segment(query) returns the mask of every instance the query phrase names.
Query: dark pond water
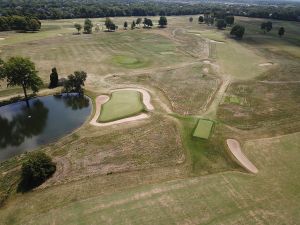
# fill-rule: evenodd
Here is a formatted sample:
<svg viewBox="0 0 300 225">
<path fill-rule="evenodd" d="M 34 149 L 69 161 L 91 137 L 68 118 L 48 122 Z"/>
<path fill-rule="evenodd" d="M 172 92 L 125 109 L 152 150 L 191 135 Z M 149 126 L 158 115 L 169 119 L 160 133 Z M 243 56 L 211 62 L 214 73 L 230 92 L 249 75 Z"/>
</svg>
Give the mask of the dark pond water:
<svg viewBox="0 0 300 225">
<path fill-rule="evenodd" d="M 11 157 L 19 154 L 23 152 L 32 150 L 40 146 L 54 141 L 59 138 L 64 136 L 82 125 L 87 119 L 91 113 L 92 107 L 90 99 L 84 96 L 79 96 L 76 94 L 69 95 L 39 97 L 29 100 L 30 106 L 28 109 L 25 102 L 19 102 L 0 107 L 0 161 L 3 161 Z"/>
</svg>

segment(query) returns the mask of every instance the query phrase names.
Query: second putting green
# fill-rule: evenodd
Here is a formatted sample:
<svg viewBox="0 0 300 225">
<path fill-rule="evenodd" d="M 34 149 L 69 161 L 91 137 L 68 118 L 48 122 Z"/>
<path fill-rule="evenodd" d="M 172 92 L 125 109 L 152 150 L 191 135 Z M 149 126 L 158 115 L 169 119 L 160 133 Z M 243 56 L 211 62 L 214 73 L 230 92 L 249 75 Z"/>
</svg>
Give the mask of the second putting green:
<svg viewBox="0 0 300 225">
<path fill-rule="evenodd" d="M 100 122 L 109 122 L 125 118 L 136 115 L 140 113 L 145 110 L 144 106 L 142 102 L 142 96 L 140 92 L 131 90 L 119 90 L 121 91 L 116 91 L 112 93 L 111 98 L 109 101 L 102 105 L 100 116 L 98 120 Z"/>
</svg>

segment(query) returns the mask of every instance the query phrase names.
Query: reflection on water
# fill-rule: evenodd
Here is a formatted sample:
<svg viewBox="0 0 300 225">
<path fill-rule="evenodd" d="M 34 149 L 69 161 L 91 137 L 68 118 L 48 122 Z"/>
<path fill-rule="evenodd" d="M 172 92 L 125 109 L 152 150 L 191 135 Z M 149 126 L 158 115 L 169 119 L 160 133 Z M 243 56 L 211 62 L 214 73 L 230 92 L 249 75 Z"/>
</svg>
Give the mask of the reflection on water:
<svg viewBox="0 0 300 225">
<path fill-rule="evenodd" d="M 24 102 L 20 102 L 1 107 L 0 108 L 0 161 L 2 161 L 25 151 L 31 150 L 43 144 L 45 144 L 65 135 L 83 124 L 91 112 L 91 106 L 90 99 L 84 96 L 69 94 L 70 95 L 49 96 L 32 99 L 29 101 L 30 105 L 29 109 Z"/>
</svg>

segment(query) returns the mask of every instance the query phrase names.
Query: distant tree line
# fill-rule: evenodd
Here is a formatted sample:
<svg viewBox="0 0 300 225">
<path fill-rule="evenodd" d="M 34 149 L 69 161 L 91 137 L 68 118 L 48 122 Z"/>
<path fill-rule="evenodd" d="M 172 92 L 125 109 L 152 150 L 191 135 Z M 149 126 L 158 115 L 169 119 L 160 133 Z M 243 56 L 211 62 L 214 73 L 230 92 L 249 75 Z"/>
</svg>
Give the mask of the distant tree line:
<svg viewBox="0 0 300 225">
<path fill-rule="evenodd" d="M 131 16 L 142 17 L 151 16 L 190 15 L 203 14 L 207 12 L 219 14 L 219 15 L 228 13 L 232 15 L 265 18 L 287 20 L 299 20 L 300 10 L 300 5 L 296 3 L 292 4 L 278 5 L 258 5 L 236 4 L 232 4 L 212 3 L 208 2 L 188 4 L 188 3 L 171 2 L 151 1 L 125 0 L 114 0 L 110 1 L 102 0 L 70 0 L 66 1 L 54 0 L 33 0 L 29 1 L 19 0 L 2 0 L 0 3 L 0 13 L 4 16 L 18 15 L 23 16 L 31 15 L 41 19 L 86 18 Z"/>
<path fill-rule="evenodd" d="M 39 31 L 41 28 L 41 22 L 36 18 L 31 17 L 27 16 L 19 16 L 13 15 L 15 16 L 0 16 L 0 31 L 7 31 L 11 30 L 22 31 L 31 31 L 31 32 L 35 31 Z"/>
</svg>

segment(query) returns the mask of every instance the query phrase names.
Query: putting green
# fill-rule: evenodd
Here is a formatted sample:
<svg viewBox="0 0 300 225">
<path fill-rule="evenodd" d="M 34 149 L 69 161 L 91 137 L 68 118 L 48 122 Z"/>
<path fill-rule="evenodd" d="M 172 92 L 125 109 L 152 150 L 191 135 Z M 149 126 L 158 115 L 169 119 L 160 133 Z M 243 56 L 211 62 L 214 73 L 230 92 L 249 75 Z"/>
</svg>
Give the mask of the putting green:
<svg viewBox="0 0 300 225">
<path fill-rule="evenodd" d="M 213 125 L 213 122 L 209 120 L 199 119 L 197 126 L 193 134 L 194 137 L 200 137 L 198 138 L 208 139 L 210 135 Z"/>
<path fill-rule="evenodd" d="M 148 65 L 148 62 L 138 58 L 132 56 L 118 55 L 116 56 L 114 56 L 112 60 L 114 63 L 122 66 L 126 68 L 130 68 L 131 69 L 144 67 Z"/>
<path fill-rule="evenodd" d="M 113 92 L 111 97 L 109 101 L 102 105 L 102 107 L 98 122 L 109 122 L 125 118 L 136 115 L 143 111 L 144 110 L 144 106 L 142 102 L 142 98 L 141 93 L 137 91 L 125 90 L 119 90 L 121 91 L 117 91 Z"/>
</svg>

